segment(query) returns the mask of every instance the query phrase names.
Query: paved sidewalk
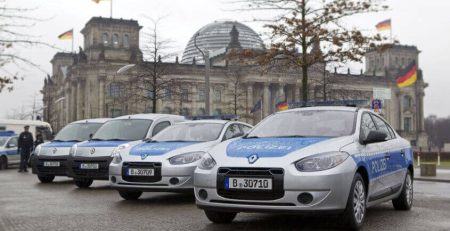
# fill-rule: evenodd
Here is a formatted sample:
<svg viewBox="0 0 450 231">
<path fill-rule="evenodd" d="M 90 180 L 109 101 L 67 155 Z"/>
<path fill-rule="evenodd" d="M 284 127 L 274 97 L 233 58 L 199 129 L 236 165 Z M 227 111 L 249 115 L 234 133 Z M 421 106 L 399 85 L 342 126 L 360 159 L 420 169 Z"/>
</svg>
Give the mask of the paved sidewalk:
<svg viewBox="0 0 450 231">
<path fill-rule="evenodd" d="M 428 177 L 420 176 L 420 168 L 415 168 L 414 171 L 414 180 L 423 181 L 442 182 L 450 183 L 450 170 L 448 169 L 437 169 L 437 173 L 435 177 Z"/>
</svg>

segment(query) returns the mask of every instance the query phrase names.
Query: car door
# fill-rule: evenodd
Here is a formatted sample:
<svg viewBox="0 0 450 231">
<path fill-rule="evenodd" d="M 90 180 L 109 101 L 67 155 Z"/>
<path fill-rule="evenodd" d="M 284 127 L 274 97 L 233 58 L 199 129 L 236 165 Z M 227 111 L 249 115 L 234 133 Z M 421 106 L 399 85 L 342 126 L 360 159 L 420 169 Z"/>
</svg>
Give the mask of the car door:
<svg viewBox="0 0 450 231">
<path fill-rule="evenodd" d="M 382 144 L 381 148 L 385 155 L 387 166 L 385 177 L 383 179 L 385 185 L 391 189 L 392 193 L 396 192 L 400 189 L 403 182 L 405 172 L 405 155 L 399 142 L 389 125 L 386 122 L 376 115 L 372 114 L 372 117 L 378 130 L 383 132 L 387 134 L 387 141 Z"/>
<path fill-rule="evenodd" d="M 369 201 L 372 197 L 372 200 L 377 199 L 381 195 L 383 195 L 389 188 L 384 184 L 384 180 L 383 178 L 386 172 L 387 165 L 385 155 L 383 151 L 382 153 L 380 146 L 383 144 L 377 143 L 372 143 L 370 144 L 360 144 L 360 148 L 359 152 L 364 156 L 364 160 L 368 168 L 369 178 L 369 193 L 368 191 Z M 368 112 L 364 112 L 361 117 L 360 132 L 360 140 L 364 140 L 368 135 L 370 131 L 376 130 L 375 124 L 372 118 Z"/>
<path fill-rule="evenodd" d="M 13 137 L 9 139 L 5 146 L 7 151 L 8 157 L 9 162 L 19 162 L 20 160 L 20 156 L 18 152 L 17 153 L 18 146 L 17 148 L 18 143 L 18 139 L 17 137 Z"/>
</svg>

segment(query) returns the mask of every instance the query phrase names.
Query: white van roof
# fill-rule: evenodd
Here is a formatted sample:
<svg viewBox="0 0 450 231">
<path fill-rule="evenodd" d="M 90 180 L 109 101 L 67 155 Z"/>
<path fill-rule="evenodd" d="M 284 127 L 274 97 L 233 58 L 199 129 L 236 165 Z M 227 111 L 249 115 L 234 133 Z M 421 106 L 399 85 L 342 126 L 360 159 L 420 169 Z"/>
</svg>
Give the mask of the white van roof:
<svg viewBox="0 0 450 231">
<path fill-rule="evenodd" d="M 37 120 L 23 120 L 5 119 L 0 119 L 0 124 L 7 124 L 22 125 L 45 126 L 50 126 L 50 124 L 49 123 Z"/>
<path fill-rule="evenodd" d="M 96 118 L 92 119 L 87 119 L 83 120 L 75 121 L 69 124 L 73 124 L 88 123 L 100 123 L 102 124 L 108 121 L 108 120 L 112 120 L 109 118 Z"/>
<path fill-rule="evenodd" d="M 168 117 L 177 120 L 185 120 L 185 117 L 183 116 L 168 114 L 158 114 L 154 113 L 156 114 L 138 114 L 128 115 L 117 117 L 111 120 L 129 119 L 146 119 L 157 120 L 161 118 L 166 118 Z"/>
</svg>

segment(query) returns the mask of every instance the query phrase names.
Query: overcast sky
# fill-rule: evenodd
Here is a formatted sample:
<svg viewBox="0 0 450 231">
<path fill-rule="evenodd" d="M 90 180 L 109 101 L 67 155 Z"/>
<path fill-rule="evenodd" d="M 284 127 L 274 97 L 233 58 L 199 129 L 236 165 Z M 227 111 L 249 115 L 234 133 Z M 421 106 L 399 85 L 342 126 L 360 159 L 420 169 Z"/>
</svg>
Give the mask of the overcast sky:
<svg viewBox="0 0 450 231">
<path fill-rule="evenodd" d="M 450 50 L 450 1 L 446 0 L 389 0 L 385 2 L 391 7 L 389 11 L 354 18 L 348 22 L 348 26 L 355 26 L 368 31 L 375 30 L 374 25 L 383 19 L 391 18 L 393 23 L 393 33 L 395 38 L 405 45 L 416 45 L 421 52 L 419 57 L 420 67 L 423 71 L 425 80 L 430 86 L 426 89 L 425 102 L 425 115 L 435 114 L 439 116 L 450 116 L 450 103 L 446 100 L 450 99 L 450 77 L 448 65 Z M 145 16 L 156 18 L 162 16 L 166 16 L 161 25 L 161 33 L 164 37 L 172 39 L 174 48 L 180 55 L 192 35 L 201 27 L 216 20 L 226 19 L 241 21 L 253 28 L 257 33 L 263 33 L 264 29 L 261 23 L 252 22 L 253 14 L 232 11 L 237 7 L 224 0 L 113 0 L 113 18 L 137 19 L 142 26 L 148 26 L 148 21 Z M 75 41 L 75 47 L 81 46 L 83 42 L 80 31 L 91 17 L 96 16 L 109 17 L 110 7 L 108 0 L 96 5 L 92 0 L 6 0 L 10 6 L 29 7 L 36 8 L 32 15 L 45 20 L 36 24 L 33 28 L 27 29 L 27 33 L 37 36 L 43 41 L 50 43 L 66 51 L 71 51 L 71 41 L 61 41 L 57 39 L 58 35 L 74 27 Z M 25 69 L 10 69 L 25 76 L 25 80 L 16 83 L 14 92 L 0 92 L 0 117 L 5 117 L 11 110 L 19 108 L 23 105 L 29 108 L 33 103 L 33 96 L 38 94 L 43 85 L 46 74 L 33 68 L 25 67 Z M 20 55 L 29 59 L 38 64 L 46 71 L 51 74 L 51 67 L 50 60 L 57 50 L 45 47 L 36 47 L 19 49 Z M 352 72 L 357 73 L 363 65 L 359 64 L 351 64 Z"/>
</svg>

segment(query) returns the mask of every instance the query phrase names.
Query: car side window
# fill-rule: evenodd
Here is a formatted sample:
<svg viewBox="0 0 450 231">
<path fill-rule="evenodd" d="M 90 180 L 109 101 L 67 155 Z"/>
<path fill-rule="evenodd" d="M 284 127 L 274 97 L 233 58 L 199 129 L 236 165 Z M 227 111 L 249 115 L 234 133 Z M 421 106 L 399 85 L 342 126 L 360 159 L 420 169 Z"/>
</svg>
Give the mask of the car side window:
<svg viewBox="0 0 450 231">
<path fill-rule="evenodd" d="M 11 144 L 15 146 L 13 147 L 17 147 L 18 143 L 18 138 L 16 137 L 11 138 L 8 142 L 7 145 L 8 146 L 12 145 Z"/>
<path fill-rule="evenodd" d="M 248 133 L 251 129 L 251 127 L 241 124 L 240 126 L 243 133 L 244 134 Z"/>
<path fill-rule="evenodd" d="M 368 113 L 364 113 L 362 116 L 361 120 L 360 137 L 362 139 L 366 139 L 370 131 L 376 130 L 375 124 L 374 123 L 371 117 Z"/>
<path fill-rule="evenodd" d="M 229 125 L 224 135 L 224 140 L 227 140 L 236 137 L 240 135 L 243 135 L 240 129 L 238 124 L 233 124 Z"/>
<path fill-rule="evenodd" d="M 154 126 L 156 127 L 153 128 L 152 135 L 153 136 L 157 134 L 161 131 L 167 127 L 171 125 L 170 122 L 166 121 L 162 121 L 164 122 L 161 122 Z"/>
<path fill-rule="evenodd" d="M 378 131 L 380 131 L 386 133 L 387 137 L 386 140 L 390 140 L 394 138 L 393 137 L 392 133 L 389 129 L 387 124 L 381 119 L 378 116 L 372 115 L 373 121 L 374 121 Z"/>
</svg>

